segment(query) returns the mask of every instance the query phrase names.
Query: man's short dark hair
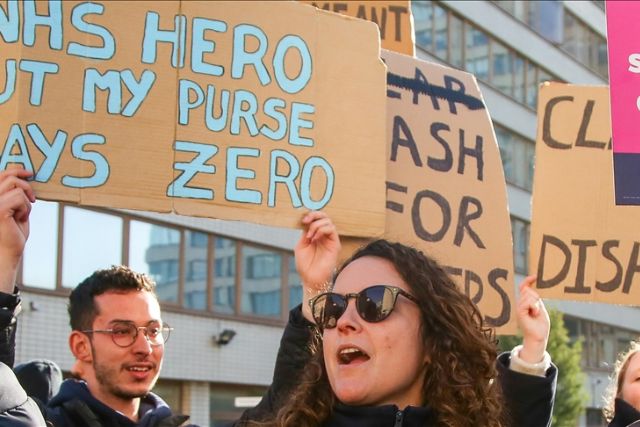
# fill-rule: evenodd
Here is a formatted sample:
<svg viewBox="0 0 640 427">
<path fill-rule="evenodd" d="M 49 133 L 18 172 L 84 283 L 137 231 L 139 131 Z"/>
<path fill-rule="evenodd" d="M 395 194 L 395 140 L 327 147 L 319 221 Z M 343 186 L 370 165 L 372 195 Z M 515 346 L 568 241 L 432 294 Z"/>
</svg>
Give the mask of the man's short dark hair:
<svg viewBox="0 0 640 427">
<path fill-rule="evenodd" d="M 125 266 L 113 266 L 110 268 L 96 271 L 80 283 L 71 293 L 69 297 L 68 309 L 70 320 L 70 325 L 72 329 L 81 331 L 91 329 L 95 318 L 99 314 L 94 298 L 109 291 L 122 292 L 145 291 L 152 293 L 155 297 L 155 284 L 151 278 L 144 274 L 138 273 Z"/>
</svg>

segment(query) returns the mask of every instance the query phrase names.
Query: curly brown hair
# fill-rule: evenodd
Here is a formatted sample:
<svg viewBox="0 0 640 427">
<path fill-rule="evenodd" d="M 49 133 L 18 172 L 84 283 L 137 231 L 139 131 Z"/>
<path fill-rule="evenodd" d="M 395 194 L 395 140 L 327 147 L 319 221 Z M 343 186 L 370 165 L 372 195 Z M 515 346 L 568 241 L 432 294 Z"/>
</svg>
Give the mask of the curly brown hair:
<svg viewBox="0 0 640 427">
<path fill-rule="evenodd" d="M 422 393 L 423 399 L 436 414 L 437 426 L 460 427 L 472 425 L 478 427 L 501 427 L 505 425 L 504 419 L 502 391 L 495 381 L 497 374 L 496 364 L 497 349 L 493 330 L 485 326 L 479 310 L 466 295 L 462 293 L 447 273 L 437 262 L 420 251 L 402 244 L 376 240 L 361 248 L 338 269 L 338 275 L 349 263 L 366 256 L 378 257 L 390 261 L 418 300 L 421 314 L 421 333 L 425 349 L 430 358 L 426 371 Z M 323 359 L 322 340 L 315 336 L 313 355 L 307 366 L 299 384 L 273 420 L 259 424 L 280 427 L 319 427 L 330 417 L 336 398 L 330 387 Z"/>
<path fill-rule="evenodd" d="M 615 399 L 621 397 L 622 393 L 624 378 L 631 360 L 636 354 L 640 353 L 640 342 L 631 341 L 628 349 L 619 355 L 610 379 L 610 383 L 604 395 L 604 402 L 603 413 L 605 418 L 609 423 L 615 415 Z"/>
</svg>

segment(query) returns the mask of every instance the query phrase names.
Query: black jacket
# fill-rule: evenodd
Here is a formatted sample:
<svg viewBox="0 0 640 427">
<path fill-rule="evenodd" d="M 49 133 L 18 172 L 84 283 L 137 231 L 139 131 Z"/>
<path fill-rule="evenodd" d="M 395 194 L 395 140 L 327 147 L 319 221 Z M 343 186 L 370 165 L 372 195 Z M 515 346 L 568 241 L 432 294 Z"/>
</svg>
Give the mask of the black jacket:
<svg viewBox="0 0 640 427">
<path fill-rule="evenodd" d="M 160 398 L 152 393 L 141 399 L 138 424 L 132 421 L 123 415 L 104 404 L 92 396 L 84 381 L 71 379 L 63 382 L 58 394 L 51 399 L 47 406 L 46 414 L 47 420 L 52 422 L 55 427 L 173 427 L 182 425 L 188 418 L 187 416 L 173 414 L 167 404 Z"/>
<path fill-rule="evenodd" d="M 640 427 L 640 412 L 624 400 L 620 399 L 615 399 L 615 416 L 608 425 L 608 427 Z"/>
<path fill-rule="evenodd" d="M 152 392 L 141 400 L 138 423 L 133 422 L 123 415 L 112 409 L 93 397 L 83 381 L 67 380 L 63 382 L 58 393 L 48 402 L 47 407 L 28 397 L 10 367 L 14 364 L 16 320 L 20 305 L 19 293 L 16 288 L 13 295 L 0 293 L 0 363 L 0 403 L 0 427 L 42 427 L 46 425 L 44 419 L 55 427 L 171 427 L 182 425 L 189 417 L 173 414 L 167 404 Z"/>
<path fill-rule="evenodd" d="M 310 356 L 309 343 L 315 327 L 303 317 L 300 306 L 292 310 L 280 344 L 272 385 L 257 407 L 244 411 L 242 418 L 232 425 L 239 427 L 244 426 L 246 421 L 266 419 L 273 414 L 295 386 L 299 376 Z M 505 396 L 507 412 L 513 427 L 547 427 L 551 425 L 553 405 L 557 379 L 557 369 L 553 364 L 544 377 L 537 377 L 516 372 L 509 369 L 509 353 L 502 353 L 497 360 L 498 377 Z M 396 406 L 366 407 L 355 407 L 339 404 L 334 407 L 331 418 L 325 422 L 324 427 L 405 427 L 424 426 L 435 419 L 435 414 L 427 408 L 410 407 L 400 412 Z"/>
</svg>

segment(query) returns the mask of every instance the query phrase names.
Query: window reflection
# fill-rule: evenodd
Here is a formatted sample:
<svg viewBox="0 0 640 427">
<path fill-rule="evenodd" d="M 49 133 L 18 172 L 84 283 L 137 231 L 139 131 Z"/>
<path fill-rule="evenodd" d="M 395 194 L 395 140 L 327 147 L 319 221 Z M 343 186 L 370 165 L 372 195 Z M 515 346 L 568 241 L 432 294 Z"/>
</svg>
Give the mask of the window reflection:
<svg viewBox="0 0 640 427">
<path fill-rule="evenodd" d="M 467 27 L 465 48 L 466 60 L 466 70 L 473 74 L 479 79 L 488 80 L 489 72 L 489 40 L 487 36 L 483 31 L 468 24 Z"/>
<path fill-rule="evenodd" d="M 429 51 L 433 51 L 433 6 L 430 1 L 422 2 L 414 2 L 411 3 L 414 20 L 416 44 Z"/>
<path fill-rule="evenodd" d="M 492 40 L 492 70 L 491 83 L 502 92 L 508 95 L 513 95 L 513 86 L 512 53 L 506 46 L 499 42 Z"/>
<path fill-rule="evenodd" d="M 435 52 L 436 56 L 447 61 L 448 59 L 448 28 L 447 11 L 438 5 L 434 5 L 434 16 L 435 22 L 434 26 L 435 34 Z"/>
<path fill-rule="evenodd" d="M 63 254 L 62 277 L 62 286 L 70 288 L 75 287 L 85 278 L 98 269 L 108 268 L 112 265 L 118 265 L 122 263 L 122 228 L 123 222 L 120 217 L 65 205 L 64 212 Z"/>
<path fill-rule="evenodd" d="M 185 307 L 194 309 L 203 310 L 207 310 L 207 289 L 208 267 L 207 257 L 208 249 L 208 235 L 204 233 L 193 231 L 188 231 L 185 233 L 187 245 L 185 247 L 185 273 L 183 303 Z"/>
<path fill-rule="evenodd" d="M 22 283 L 27 286 L 49 289 L 56 289 L 56 271 L 58 244 L 58 203 L 38 200 L 32 207 L 30 215 L 30 232 L 23 256 Z"/>
<path fill-rule="evenodd" d="M 244 268 L 244 273 L 242 291 L 241 309 L 243 313 L 253 314 L 278 317 L 280 315 L 281 285 L 281 270 L 282 258 L 280 254 L 276 252 L 254 247 L 245 244 L 242 248 L 242 260 Z"/>
<path fill-rule="evenodd" d="M 289 284 L 289 310 L 293 308 L 302 302 L 303 298 L 303 289 L 301 279 L 296 269 L 295 261 L 295 257 L 290 255 L 288 258 L 289 272 L 288 282 Z"/>
<path fill-rule="evenodd" d="M 528 191 L 532 191 L 534 157 L 535 155 L 535 146 L 533 142 L 518 135 L 498 125 L 494 125 L 497 140 L 500 151 L 506 181 Z"/>
<path fill-rule="evenodd" d="M 496 89 L 533 109 L 537 108 L 538 83 L 541 79 L 538 66 L 522 55 L 475 26 L 433 1 L 412 2 L 412 10 L 414 18 L 416 45 L 453 66 L 474 74 L 477 78 L 493 85 Z M 556 38 L 562 34 L 562 19 L 565 15 L 561 3 L 540 5 L 535 2 L 519 2 L 501 1 L 494 3 L 529 25 L 535 24 L 548 33 L 549 37 Z M 606 68 L 606 40 L 601 43 L 591 42 L 590 56 L 597 58 L 592 61 Z M 545 72 L 543 76 L 545 80 L 558 79 Z"/>
<path fill-rule="evenodd" d="M 133 220 L 130 226 L 129 264 L 131 268 L 138 272 L 147 274 L 157 283 L 156 291 L 160 301 L 178 303 L 179 268 L 180 232 L 176 229 Z"/>
<path fill-rule="evenodd" d="M 524 274 L 528 274 L 528 257 L 529 235 L 529 223 L 523 220 L 511 217 L 511 221 L 514 247 L 514 268 L 516 273 Z"/>
<path fill-rule="evenodd" d="M 220 237 L 215 237 L 214 266 L 214 282 L 213 286 L 214 292 L 214 310 L 218 312 L 227 313 L 234 313 L 235 309 L 236 279 L 236 244 L 233 240 Z"/>
</svg>

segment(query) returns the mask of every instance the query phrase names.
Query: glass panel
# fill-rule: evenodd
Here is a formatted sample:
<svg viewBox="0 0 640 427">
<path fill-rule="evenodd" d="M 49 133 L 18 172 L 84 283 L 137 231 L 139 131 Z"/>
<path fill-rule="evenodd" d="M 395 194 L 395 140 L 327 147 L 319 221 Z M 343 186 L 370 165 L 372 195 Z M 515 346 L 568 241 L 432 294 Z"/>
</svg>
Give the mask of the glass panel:
<svg viewBox="0 0 640 427">
<path fill-rule="evenodd" d="M 447 11 L 440 6 L 434 5 L 434 17 L 435 39 L 435 55 L 440 58 L 446 61 L 448 60 L 447 54 L 448 48 L 448 32 Z"/>
<path fill-rule="evenodd" d="M 506 181 L 513 184 L 514 178 L 514 160 L 512 150 L 511 137 L 511 133 L 502 127 L 494 125 L 497 141 L 499 148 Z"/>
<path fill-rule="evenodd" d="M 242 262 L 244 274 L 242 285 L 242 292 L 241 309 L 243 313 L 277 317 L 280 316 L 281 310 L 280 302 L 281 296 L 281 265 L 282 259 L 280 254 L 276 252 L 254 247 L 245 244 L 242 248 Z"/>
<path fill-rule="evenodd" d="M 467 25 L 465 49 L 466 66 L 466 71 L 467 71 L 473 74 L 479 79 L 484 80 L 488 80 L 489 62 L 489 40 L 486 34 L 482 31 L 470 25 Z"/>
<path fill-rule="evenodd" d="M 236 279 L 236 242 L 230 239 L 219 237 L 215 237 L 214 264 L 214 281 L 213 285 L 214 293 L 214 310 L 218 312 L 227 313 L 234 313 L 235 309 Z"/>
<path fill-rule="evenodd" d="M 203 310 L 207 310 L 207 281 L 208 265 L 207 261 L 208 249 L 208 236 L 206 233 L 191 231 L 187 231 L 185 235 L 188 243 L 185 247 L 185 276 L 184 287 L 184 306 L 188 308 Z"/>
<path fill-rule="evenodd" d="M 32 207 L 30 215 L 30 232 L 23 256 L 23 264 L 22 281 L 23 285 L 47 289 L 56 289 L 56 273 L 58 241 L 58 203 L 38 200 Z"/>
<path fill-rule="evenodd" d="M 179 271 L 180 232 L 175 229 L 135 220 L 130 223 L 130 243 L 129 247 L 130 267 L 137 272 L 148 274 L 156 283 L 156 291 L 160 301 L 178 303 Z"/>
<path fill-rule="evenodd" d="M 531 63 L 532 62 L 527 62 L 526 79 L 526 83 L 527 87 L 526 92 L 526 102 L 529 107 L 533 109 L 537 108 L 538 81 L 537 76 L 538 67 Z"/>
<path fill-rule="evenodd" d="M 450 38 L 451 36 L 450 45 L 450 56 L 449 61 L 454 67 L 463 68 L 464 64 L 463 59 L 464 22 L 454 15 L 450 15 Z"/>
<path fill-rule="evenodd" d="M 289 290 L 289 309 L 293 308 L 302 302 L 303 296 L 303 289 L 300 277 L 296 269 L 295 262 L 295 258 L 292 254 L 288 256 L 289 274 L 288 278 Z"/>
<path fill-rule="evenodd" d="M 411 2 L 412 12 L 414 19 L 416 44 L 428 51 L 433 52 L 433 6 L 431 1 L 421 1 L 419 2 Z"/>
<path fill-rule="evenodd" d="M 513 60 L 514 89 L 513 95 L 516 100 L 522 103 L 526 102 L 525 101 L 525 61 L 523 57 L 515 53 Z"/>
<path fill-rule="evenodd" d="M 595 55 L 593 67 L 599 74 L 605 77 L 608 77 L 608 67 L 607 44 L 606 39 L 603 38 L 596 34 L 594 39 L 595 49 Z"/>
<path fill-rule="evenodd" d="M 506 181 L 521 188 L 531 191 L 532 187 L 535 147 L 533 142 L 518 135 L 499 125 L 494 126 L 502 160 Z"/>
<path fill-rule="evenodd" d="M 512 217 L 511 219 L 514 247 L 514 268 L 517 273 L 524 274 L 528 274 L 528 252 L 529 230 L 529 224 L 526 222 Z"/>
<path fill-rule="evenodd" d="M 210 420 L 209 425 L 213 427 L 219 427 L 227 425 L 240 417 L 243 411 L 250 407 L 255 406 L 266 391 L 266 387 L 256 386 L 235 386 L 227 384 L 211 384 L 209 392 L 209 408 Z M 240 403 L 238 398 L 242 398 L 248 404 L 244 405 L 237 405 Z"/>
<path fill-rule="evenodd" d="M 492 69 L 491 82 L 497 89 L 506 94 L 511 96 L 513 93 L 512 54 L 510 50 L 504 45 L 496 40 L 492 40 Z"/>
<path fill-rule="evenodd" d="M 174 413 L 180 413 L 184 410 L 181 406 L 182 399 L 182 387 L 180 382 L 162 379 L 159 379 L 153 389 L 153 392 L 162 398 L 168 405 Z"/>
<path fill-rule="evenodd" d="M 107 268 L 113 265 L 118 265 L 122 263 L 122 219 L 116 216 L 68 206 L 64 210 L 63 262 L 62 271 L 62 286 L 70 288 L 74 287 L 96 270 Z"/>
</svg>

